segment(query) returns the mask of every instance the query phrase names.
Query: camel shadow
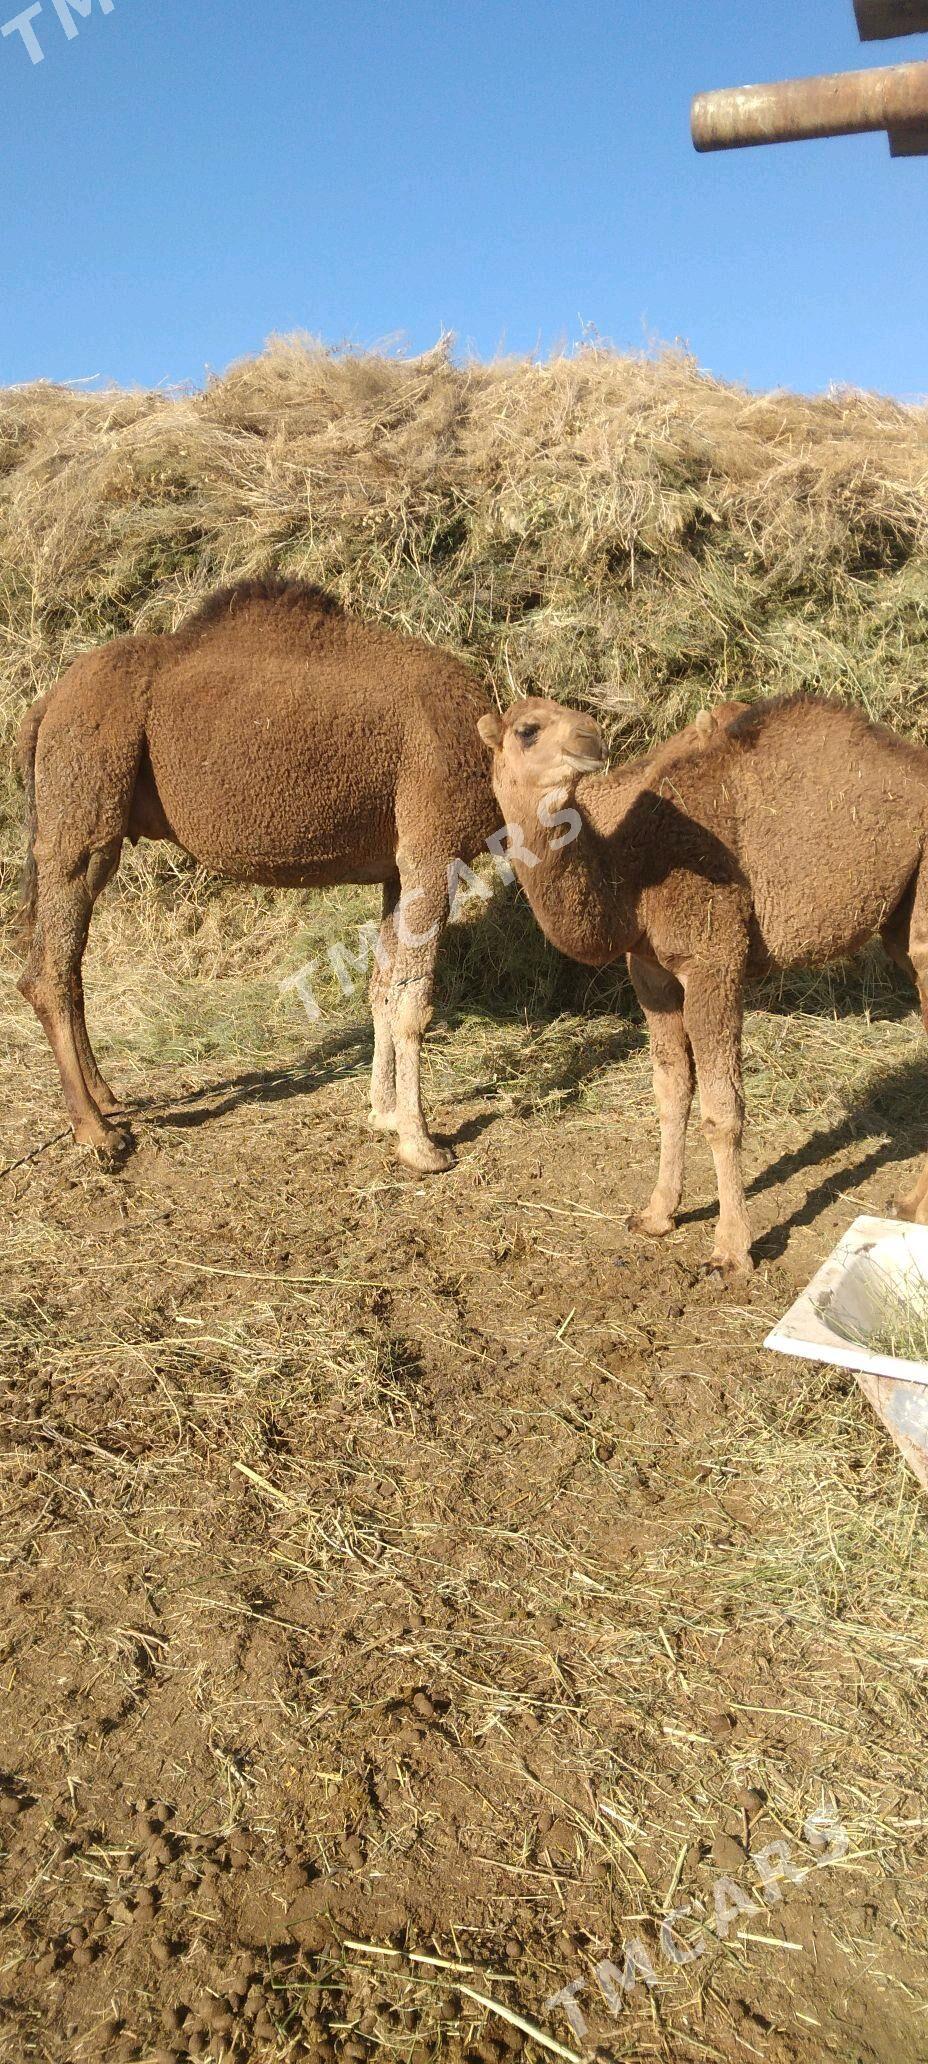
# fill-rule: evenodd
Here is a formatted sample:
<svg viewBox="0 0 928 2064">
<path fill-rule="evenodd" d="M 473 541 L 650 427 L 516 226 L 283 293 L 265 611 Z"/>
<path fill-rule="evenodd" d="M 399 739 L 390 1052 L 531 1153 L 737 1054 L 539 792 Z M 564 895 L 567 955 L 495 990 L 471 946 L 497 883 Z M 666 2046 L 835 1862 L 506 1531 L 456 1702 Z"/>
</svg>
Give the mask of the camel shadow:
<svg viewBox="0 0 928 2064">
<path fill-rule="evenodd" d="M 623 1006 L 624 966 L 595 978 L 547 945 L 521 892 L 510 899 L 498 884 L 490 903 L 469 924 L 449 927 L 442 940 L 436 982 L 436 1006 L 440 1022 L 455 1034 L 478 1013 L 499 1028 L 529 1026 L 535 1032 L 581 1013 L 585 1022 L 566 1036 L 563 1064 L 545 1079 L 545 1089 L 574 1101 L 585 1082 L 640 1046 L 644 1029 L 629 1018 Z M 282 1065 L 230 1074 L 182 1094 L 133 1098 L 121 1106 L 125 1118 L 149 1119 L 174 1130 L 197 1128 L 244 1106 L 278 1103 L 313 1094 L 328 1083 L 363 1074 L 373 1060 L 373 1028 L 365 1005 L 361 1016 L 347 1028 L 343 1021 L 327 1033 L 312 1032 L 305 1057 Z M 459 1129 L 435 1135 L 449 1145 L 478 1137 L 499 1115 L 492 1111 L 471 1117 Z M 468 1085 L 468 1098 L 494 1095 L 499 1085 L 493 1078 Z M 530 1096 L 517 1108 L 531 1110 Z"/>
<path fill-rule="evenodd" d="M 783 1257 L 792 1231 L 811 1224 L 845 1191 L 856 1189 L 883 1168 L 899 1164 L 920 1154 L 928 1144 L 928 1128 L 913 1125 L 914 1110 L 925 1107 L 926 1077 L 924 1067 L 914 1060 L 894 1066 L 873 1090 L 840 1121 L 816 1131 L 801 1146 L 777 1156 L 746 1185 L 746 1196 L 751 1200 L 870 1138 L 876 1143 L 849 1166 L 837 1170 L 809 1188 L 801 1203 L 754 1242 L 755 1258 L 771 1261 Z M 717 1214 L 716 1202 L 679 1213 L 678 1224 L 694 1224 L 714 1220 Z"/>
<path fill-rule="evenodd" d="M 173 1130 L 194 1130 L 247 1105 L 271 1105 L 310 1095 L 331 1082 L 364 1076 L 371 1066 L 373 1048 L 372 1027 L 366 1021 L 346 1029 L 342 1028 L 318 1040 L 306 1059 L 281 1067 L 250 1071 L 213 1081 L 175 1097 L 137 1099 L 124 1106 L 126 1118 L 148 1119 Z M 555 1009 L 534 1019 L 535 1031 L 564 1022 L 566 1032 L 555 1064 L 544 1072 L 544 1097 L 563 1106 L 577 1102 L 586 1086 L 641 1050 L 647 1041 L 643 1024 L 617 1014 L 614 1002 L 611 1013 L 600 1012 L 581 1025 Z M 479 1111 L 456 1127 L 434 1134 L 442 1144 L 461 1145 L 474 1141 L 501 1119 L 499 1109 Z M 467 1084 L 467 1101 L 496 1097 L 500 1082 L 494 1074 Z M 515 1095 L 506 1116 L 531 1117 L 537 1108 L 537 1095 L 528 1089 L 523 1096 Z M 453 1034 L 466 1024 L 469 1013 L 460 1009 L 445 1014 L 444 1023 Z M 509 1010 L 487 1013 L 496 1023 L 525 1025 L 525 1017 Z"/>
<path fill-rule="evenodd" d="M 304 1060 L 282 1067 L 250 1071 L 205 1084 L 178 1097 L 141 1099 L 125 1106 L 126 1116 L 153 1119 L 160 1125 L 174 1129 L 193 1129 L 217 1119 L 238 1108 L 252 1104 L 273 1104 L 313 1093 L 327 1083 L 357 1075 L 371 1062 L 372 1040 L 369 1026 L 363 1024 L 325 1036 Z"/>
<path fill-rule="evenodd" d="M 579 1102 L 585 1088 L 605 1076 L 640 1051 L 648 1043 L 644 1026 L 633 1021 L 614 1017 L 609 1023 L 603 1013 L 592 1036 L 588 1028 L 566 1034 L 558 1064 L 546 1070 L 540 1089 L 526 1089 L 522 1095 L 511 1091 L 505 1114 L 508 1120 L 531 1120 L 537 1116 L 540 1099 L 547 1105 L 556 1103 L 560 1112 Z M 474 1141 L 503 1118 L 499 1107 L 473 1115 L 453 1131 L 441 1134 L 444 1143 L 457 1146 Z M 499 1089 L 498 1079 L 490 1077 L 468 1085 L 467 1099 L 496 1097 Z M 562 1014 L 553 1013 L 548 1023 L 556 1026 Z"/>
<path fill-rule="evenodd" d="M 450 926 L 442 942 L 435 994 L 441 1023 L 456 1036 L 477 1013 L 499 1032 L 534 1038 L 552 1033 L 542 1072 L 526 1066 L 524 1089 L 511 1052 L 465 1088 L 468 1102 L 497 1098 L 502 1077 L 510 1094 L 505 1115 L 530 1120 L 542 1104 L 576 1105 L 586 1088 L 647 1048 L 647 1033 L 622 961 L 596 973 L 563 957 L 544 939 L 521 892 L 511 895 L 497 884 L 493 895 L 467 923 Z M 317 1036 L 304 1057 L 281 1066 L 230 1074 L 176 1097 L 144 1098 L 125 1105 L 126 1116 L 152 1119 L 167 1128 L 192 1130 L 248 1105 L 272 1105 L 311 1095 L 328 1083 L 363 1075 L 372 1060 L 372 1027 L 366 1014 L 356 1022 Z M 853 1179 L 864 1181 L 884 1164 L 917 1152 L 920 1142 L 906 1145 L 904 1116 L 893 1105 L 916 1103 L 912 1090 L 918 1071 L 913 1064 L 886 1077 L 859 1108 L 753 1179 L 748 1195 L 756 1195 L 854 1144 L 864 1134 L 886 1133 L 890 1124 L 900 1137 L 874 1148 L 851 1170 L 820 1183 L 785 1224 L 763 1237 L 758 1250 L 771 1258 L 782 1252 L 792 1226 L 809 1222 Z M 869 1010 L 871 1016 L 898 1020 L 912 1012 L 912 989 L 878 950 L 851 963 L 808 975 L 774 977 L 751 987 L 747 1001 L 777 1015 L 843 1017 Z M 501 1120 L 500 1106 L 475 1113 L 438 1135 L 449 1146 L 471 1143 Z M 682 1223 L 711 1219 L 714 1205 L 683 1214 Z M 699 858 L 719 871 L 722 852 Z"/>
</svg>

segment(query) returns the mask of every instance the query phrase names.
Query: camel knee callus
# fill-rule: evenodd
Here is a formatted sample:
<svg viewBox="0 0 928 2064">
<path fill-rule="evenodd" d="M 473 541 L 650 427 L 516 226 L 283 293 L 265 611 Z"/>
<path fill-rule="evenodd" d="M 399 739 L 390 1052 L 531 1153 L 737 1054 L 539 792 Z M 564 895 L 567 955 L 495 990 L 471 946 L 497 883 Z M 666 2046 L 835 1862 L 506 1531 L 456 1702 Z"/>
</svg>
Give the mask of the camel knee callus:
<svg viewBox="0 0 928 2064">
<path fill-rule="evenodd" d="M 534 821 L 542 797 L 574 810 L 576 834 L 561 845 L 537 843 L 535 865 L 513 863 L 541 928 L 559 949 L 592 966 L 606 965 L 624 953 L 649 1029 L 661 1145 L 657 1185 L 637 1224 L 655 1236 L 671 1230 L 682 1192 L 684 1143 L 695 1082 L 715 1165 L 720 1207 L 713 1263 L 727 1277 L 750 1269 L 750 1240 L 740 1162 L 743 1113 L 741 1034 L 744 983 L 752 974 L 843 960 L 878 933 L 895 960 L 914 976 L 928 1027 L 928 752 L 843 706 L 809 696 L 718 707 L 649 757 L 611 773 L 595 770 L 595 730 L 587 717 L 536 698 L 480 721 L 480 734 L 493 751 L 493 787 L 506 820 Z M 928 1162 L 899 1212 L 928 1223 Z"/>
<path fill-rule="evenodd" d="M 206 867 L 234 880 L 280 885 L 384 884 L 384 904 L 370 987 L 376 1032 L 371 1111 L 375 1123 L 397 1133 L 400 1157 L 421 1172 L 449 1165 L 451 1156 L 429 1138 L 419 1098 L 419 1048 L 430 1015 L 437 945 L 448 914 L 448 880 L 454 865 L 472 859 L 495 827 L 497 813 L 475 724 L 487 701 L 467 668 L 451 655 L 352 619 L 329 596 L 304 584 L 271 580 L 223 590 L 171 635 L 121 639 L 79 660 L 24 718 L 19 738 L 30 828 L 23 887 L 22 928 L 28 956 L 21 986 L 50 1038 L 76 1138 L 112 1156 L 125 1141 L 111 1120 L 119 1104 L 97 1068 L 84 1019 L 81 967 L 94 900 L 117 867 L 124 839 L 170 839 Z"/>
</svg>

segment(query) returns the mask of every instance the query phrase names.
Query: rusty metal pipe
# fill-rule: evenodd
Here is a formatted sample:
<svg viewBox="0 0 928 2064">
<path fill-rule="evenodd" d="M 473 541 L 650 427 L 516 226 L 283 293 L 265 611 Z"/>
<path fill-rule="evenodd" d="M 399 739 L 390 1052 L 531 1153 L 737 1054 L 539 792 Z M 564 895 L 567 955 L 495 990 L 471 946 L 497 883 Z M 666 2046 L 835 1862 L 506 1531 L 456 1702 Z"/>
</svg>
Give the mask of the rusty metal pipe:
<svg viewBox="0 0 928 2064">
<path fill-rule="evenodd" d="M 692 103 L 692 138 L 698 152 L 877 131 L 914 132 L 928 125 L 928 62 L 920 61 L 901 65 L 723 90 L 699 95 Z"/>
</svg>

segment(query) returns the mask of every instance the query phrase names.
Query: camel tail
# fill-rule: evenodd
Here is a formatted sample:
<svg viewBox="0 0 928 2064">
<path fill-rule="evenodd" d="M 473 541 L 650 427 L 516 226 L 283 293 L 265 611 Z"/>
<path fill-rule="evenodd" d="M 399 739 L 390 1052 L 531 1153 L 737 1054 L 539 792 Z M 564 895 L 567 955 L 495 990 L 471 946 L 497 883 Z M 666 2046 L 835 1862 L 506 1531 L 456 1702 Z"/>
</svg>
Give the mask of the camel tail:
<svg viewBox="0 0 928 2064">
<path fill-rule="evenodd" d="M 45 694 L 33 704 L 22 720 L 18 736 L 19 755 L 26 800 L 26 850 L 21 879 L 17 927 L 22 948 L 27 952 L 31 944 L 35 922 L 38 884 L 38 875 L 34 849 L 38 830 L 35 777 L 35 764 L 40 726 L 50 698 Z"/>
</svg>

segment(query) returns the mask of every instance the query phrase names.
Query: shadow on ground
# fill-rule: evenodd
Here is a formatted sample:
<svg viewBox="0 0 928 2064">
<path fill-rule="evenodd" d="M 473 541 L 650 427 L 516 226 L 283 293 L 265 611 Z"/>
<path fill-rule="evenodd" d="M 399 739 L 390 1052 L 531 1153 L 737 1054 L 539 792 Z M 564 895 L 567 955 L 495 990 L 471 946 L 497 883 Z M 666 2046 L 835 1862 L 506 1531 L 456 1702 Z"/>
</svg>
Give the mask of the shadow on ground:
<svg viewBox="0 0 928 2064">
<path fill-rule="evenodd" d="M 747 1183 L 746 1192 L 749 1201 L 779 1187 L 806 1170 L 811 1171 L 872 1140 L 874 1144 L 857 1159 L 838 1168 L 811 1187 L 797 1208 L 754 1243 L 755 1258 L 770 1261 L 782 1258 L 793 1230 L 810 1225 L 832 1205 L 840 1192 L 859 1188 L 881 1169 L 906 1162 L 928 1148 L 928 1128 L 912 1119 L 925 1103 L 926 1070 L 914 1061 L 893 1066 L 870 1093 L 838 1122 L 819 1128 L 799 1147 L 779 1155 Z M 695 1224 L 715 1219 L 716 1202 L 679 1213 L 679 1224 Z"/>
</svg>

